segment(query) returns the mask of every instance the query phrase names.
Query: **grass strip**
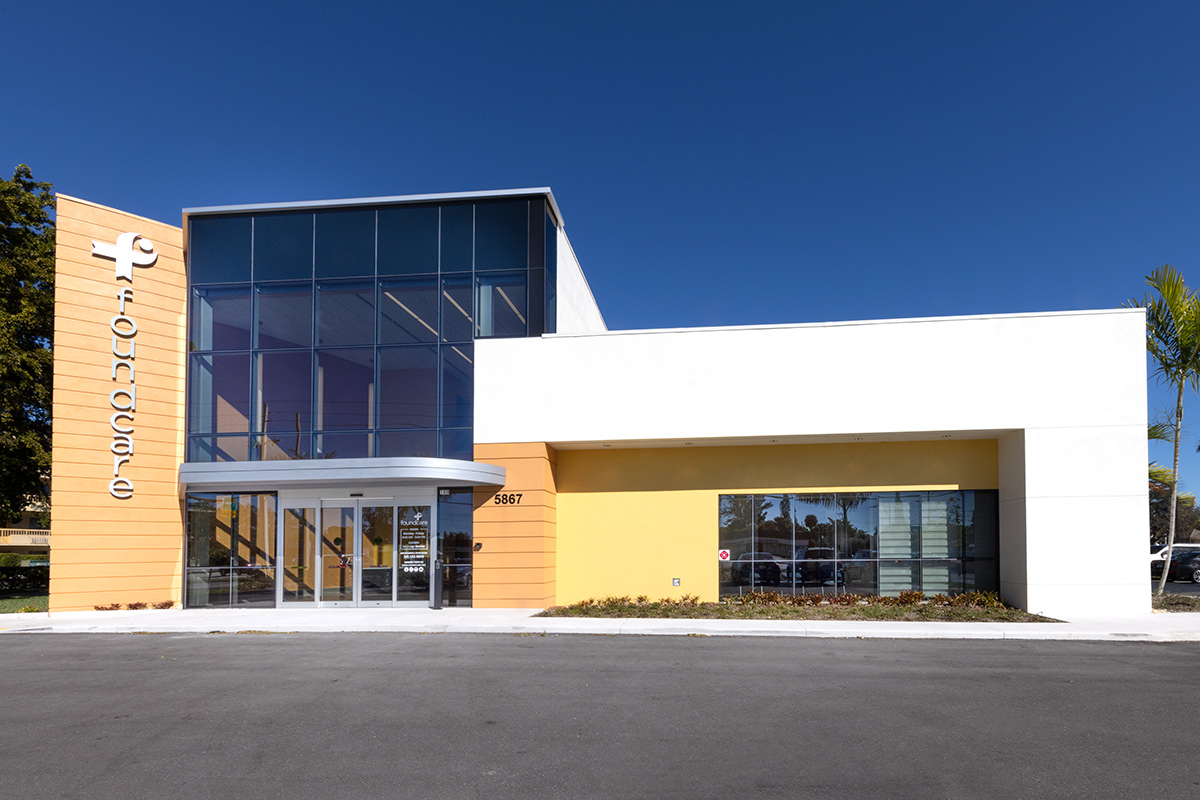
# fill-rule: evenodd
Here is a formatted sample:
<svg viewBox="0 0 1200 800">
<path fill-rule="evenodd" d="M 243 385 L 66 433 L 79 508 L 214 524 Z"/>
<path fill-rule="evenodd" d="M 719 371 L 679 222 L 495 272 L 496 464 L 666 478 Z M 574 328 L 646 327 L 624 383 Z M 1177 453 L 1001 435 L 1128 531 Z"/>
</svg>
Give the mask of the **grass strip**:
<svg viewBox="0 0 1200 800">
<path fill-rule="evenodd" d="M 17 613 L 30 610 L 43 612 L 48 611 L 48 594 L 44 595 L 34 595 L 0 598 L 0 614 L 7 613 Z"/>
</svg>

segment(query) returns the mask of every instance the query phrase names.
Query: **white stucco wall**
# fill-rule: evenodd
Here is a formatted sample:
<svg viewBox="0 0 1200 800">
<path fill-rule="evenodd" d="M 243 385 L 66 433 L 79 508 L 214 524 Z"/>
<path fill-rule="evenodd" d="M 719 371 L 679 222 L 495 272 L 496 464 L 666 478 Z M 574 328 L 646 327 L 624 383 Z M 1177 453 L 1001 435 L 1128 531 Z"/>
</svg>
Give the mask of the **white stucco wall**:
<svg viewBox="0 0 1200 800">
<path fill-rule="evenodd" d="M 607 328 L 571 245 L 562 227 L 557 232 L 557 331 L 561 334 L 574 334 L 604 332 Z"/>
<path fill-rule="evenodd" d="M 1002 593 L 1032 610 L 1053 615 L 1148 611 L 1146 477 L 1146 377 L 1143 311 L 1119 310 L 737 328 L 619 332 L 477 342 L 475 440 L 479 443 L 545 441 L 565 446 L 590 442 L 694 441 L 764 437 L 834 437 L 861 434 L 936 438 L 948 432 L 987 432 L 999 440 Z"/>
</svg>

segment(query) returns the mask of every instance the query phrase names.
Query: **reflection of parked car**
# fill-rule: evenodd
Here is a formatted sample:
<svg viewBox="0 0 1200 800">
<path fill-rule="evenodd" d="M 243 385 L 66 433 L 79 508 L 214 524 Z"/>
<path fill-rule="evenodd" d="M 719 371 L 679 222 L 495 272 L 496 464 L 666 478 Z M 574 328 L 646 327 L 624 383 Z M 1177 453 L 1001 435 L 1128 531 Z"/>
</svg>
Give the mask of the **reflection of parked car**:
<svg viewBox="0 0 1200 800">
<path fill-rule="evenodd" d="M 795 557 L 796 582 L 808 585 L 844 585 L 845 581 L 844 562 L 835 562 L 836 552 L 834 548 L 822 547 L 796 548 Z"/>
<path fill-rule="evenodd" d="M 1167 579 L 1171 581 L 1189 581 L 1200 584 L 1200 550 L 1192 549 L 1183 550 L 1177 549 L 1173 552 Z M 1165 561 L 1161 560 L 1151 561 L 1151 577 L 1160 579 Z"/>
<path fill-rule="evenodd" d="M 470 588 L 473 581 L 471 565 L 460 565 L 451 567 L 454 573 L 455 583 L 458 588 Z"/>
<path fill-rule="evenodd" d="M 781 581 L 781 570 L 773 555 L 764 552 L 742 553 L 732 565 L 732 582 L 736 585 L 746 585 L 751 583 L 751 576 L 753 573 L 753 584 L 758 585 L 779 585 Z"/>
<path fill-rule="evenodd" d="M 852 559 L 842 565 L 845 585 L 861 590 L 871 590 L 876 588 L 878 550 L 862 549 L 855 552 Z"/>
</svg>

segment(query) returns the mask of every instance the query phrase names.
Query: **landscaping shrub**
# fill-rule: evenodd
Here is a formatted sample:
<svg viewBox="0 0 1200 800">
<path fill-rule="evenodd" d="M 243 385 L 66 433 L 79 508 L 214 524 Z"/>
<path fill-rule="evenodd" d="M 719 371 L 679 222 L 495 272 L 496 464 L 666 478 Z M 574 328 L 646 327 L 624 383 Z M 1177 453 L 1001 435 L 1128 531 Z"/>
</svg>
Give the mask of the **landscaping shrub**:
<svg viewBox="0 0 1200 800">
<path fill-rule="evenodd" d="M 33 567 L 7 566 L 0 565 L 0 594 L 37 593 L 43 594 L 48 592 L 49 582 L 49 566 Z M 18 555 L 16 554 L 2 554 L 6 555 Z"/>
<path fill-rule="evenodd" d="M 650 600 L 645 594 L 632 599 L 628 596 L 589 598 L 571 605 L 549 609 L 537 616 L 746 619 L 821 619 L 1051 621 L 1009 606 L 994 592 L 969 591 L 953 596 L 938 594 L 928 597 L 922 592 L 913 590 L 901 592 L 896 596 L 882 596 L 851 594 L 783 594 L 772 591 L 755 590 L 722 598 L 719 602 L 703 603 L 693 594 L 677 599 Z"/>
</svg>

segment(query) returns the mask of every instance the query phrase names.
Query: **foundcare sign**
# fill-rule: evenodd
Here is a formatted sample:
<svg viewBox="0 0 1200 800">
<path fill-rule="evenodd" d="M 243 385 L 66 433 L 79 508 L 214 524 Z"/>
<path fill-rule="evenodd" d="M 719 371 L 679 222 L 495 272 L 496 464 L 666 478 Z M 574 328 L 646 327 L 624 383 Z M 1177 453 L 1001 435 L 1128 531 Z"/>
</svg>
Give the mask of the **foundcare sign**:
<svg viewBox="0 0 1200 800">
<path fill-rule="evenodd" d="M 130 478 L 120 476 L 121 468 L 130 461 L 134 453 L 134 415 L 136 408 L 135 341 L 138 326 L 128 307 L 134 303 L 133 283 L 134 267 L 150 267 L 156 262 L 158 255 L 152 242 L 135 232 L 127 232 L 119 235 L 115 244 L 92 240 L 92 255 L 115 261 L 116 313 L 109 321 L 112 338 L 111 380 L 119 385 L 109 393 L 111 410 L 110 423 L 113 434 L 110 450 L 113 458 L 113 477 L 109 484 L 109 494 L 115 498 L 123 500 L 133 497 L 134 487 Z M 122 282 L 132 285 L 123 287 Z"/>
</svg>

